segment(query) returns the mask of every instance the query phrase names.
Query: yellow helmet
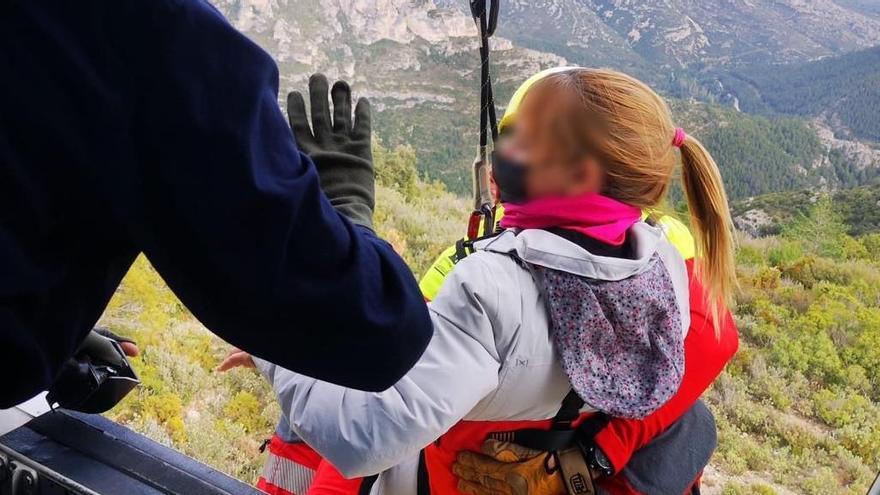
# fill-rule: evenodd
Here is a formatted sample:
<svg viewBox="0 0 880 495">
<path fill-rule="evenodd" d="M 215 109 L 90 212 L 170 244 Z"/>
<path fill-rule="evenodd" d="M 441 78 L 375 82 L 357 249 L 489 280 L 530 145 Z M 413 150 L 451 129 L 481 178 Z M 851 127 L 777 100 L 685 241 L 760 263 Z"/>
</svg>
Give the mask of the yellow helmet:
<svg viewBox="0 0 880 495">
<path fill-rule="evenodd" d="M 517 88 L 510 100 L 506 108 L 503 116 L 498 126 L 500 132 L 502 132 L 514 122 L 518 108 L 529 89 L 537 82 L 547 76 L 557 73 L 579 68 L 575 66 L 565 66 L 563 67 L 556 67 L 543 70 L 531 76 Z"/>
</svg>

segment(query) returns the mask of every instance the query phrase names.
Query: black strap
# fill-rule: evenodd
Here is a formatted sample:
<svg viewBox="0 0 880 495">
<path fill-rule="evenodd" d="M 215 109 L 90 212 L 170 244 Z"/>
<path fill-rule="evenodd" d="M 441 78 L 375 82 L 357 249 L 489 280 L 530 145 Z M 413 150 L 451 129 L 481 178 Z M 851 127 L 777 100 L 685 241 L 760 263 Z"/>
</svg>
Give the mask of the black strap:
<svg viewBox="0 0 880 495">
<path fill-rule="evenodd" d="M 271 442 L 271 438 L 266 438 L 262 443 L 258 449 L 260 453 L 264 453 Z"/>
<path fill-rule="evenodd" d="M 507 438 L 509 441 L 530 449 L 550 452 L 564 449 L 570 447 L 575 443 L 576 435 L 576 430 L 550 430 L 528 429 L 514 431 L 512 437 Z M 498 437 L 498 439 L 504 440 L 505 438 Z"/>
<path fill-rule="evenodd" d="M 562 402 L 559 410 L 553 420 L 551 428 L 554 430 L 572 430 L 572 423 L 580 416 L 580 409 L 584 406 L 585 402 L 572 388 L 565 397 Z"/>
<path fill-rule="evenodd" d="M 468 240 L 464 239 L 459 239 L 455 245 L 455 253 L 452 260 L 454 265 L 469 255 L 473 253 L 473 241 Z"/>
<path fill-rule="evenodd" d="M 417 495 L 430 495 L 431 493 L 429 475 L 426 463 L 426 457 L 425 450 L 421 449 L 419 456 L 417 478 Z"/>
<path fill-rule="evenodd" d="M 378 479 L 378 475 L 365 476 L 367 477 L 362 478 L 362 482 L 358 491 L 358 495 L 369 495 L 372 488 Z"/>
<path fill-rule="evenodd" d="M 417 478 L 417 495 L 430 495 L 430 485 L 428 472 L 425 457 L 425 451 L 423 448 L 419 454 Z M 358 495 L 369 495 L 372 488 L 378 479 L 378 475 L 372 475 L 363 478 L 361 485 L 358 492 Z"/>
<path fill-rule="evenodd" d="M 487 235 L 481 236 L 474 239 L 459 239 L 455 245 L 455 253 L 452 258 L 453 264 L 456 264 L 463 259 L 475 251 L 474 244 L 481 241 L 499 236 L 505 230 L 497 230 Z"/>
<path fill-rule="evenodd" d="M 491 0 L 471 0 L 471 6 L 472 16 L 479 29 L 480 37 L 481 81 L 480 136 L 480 145 L 481 149 L 486 147 L 488 143 L 488 134 L 490 130 L 494 143 L 497 139 L 498 135 L 497 117 L 494 102 L 494 96 L 489 65 L 489 58 L 490 54 L 489 39 L 493 35 L 497 25 L 499 0 L 493 0 L 487 14 L 486 3 Z"/>
<path fill-rule="evenodd" d="M 576 428 L 572 428 L 572 423 L 578 418 L 584 402 L 572 389 L 563 400 L 560 408 L 552 422 L 550 430 L 530 429 L 517 430 L 508 434 L 501 434 L 497 437 L 502 440 L 507 440 L 531 449 L 546 451 L 556 451 L 592 441 L 593 437 L 607 425 L 609 418 L 604 413 L 598 412 L 584 419 Z"/>
<path fill-rule="evenodd" d="M 609 416 L 602 412 L 597 412 L 584 419 L 577 427 L 578 438 L 582 441 L 587 440 L 591 441 L 598 433 L 608 425 L 610 419 Z"/>
</svg>

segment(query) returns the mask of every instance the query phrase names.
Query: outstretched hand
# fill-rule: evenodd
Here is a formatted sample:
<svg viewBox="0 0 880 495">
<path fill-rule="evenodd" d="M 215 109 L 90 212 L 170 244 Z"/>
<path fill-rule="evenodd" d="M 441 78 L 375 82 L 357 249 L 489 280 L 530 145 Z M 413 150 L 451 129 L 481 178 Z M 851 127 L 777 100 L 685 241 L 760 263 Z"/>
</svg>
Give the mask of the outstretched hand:
<svg viewBox="0 0 880 495">
<path fill-rule="evenodd" d="M 251 355 L 245 351 L 235 348 L 234 347 L 217 367 L 215 371 L 220 372 L 224 372 L 237 367 L 252 368 L 256 367 Z"/>
<path fill-rule="evenodd" d="M 298 92 L 289 92 L 287 101 L 288 119 L 298 146 L 314 161 L 320 180 L 321 186 L 334 208 L 355 223 L 372 228 L 372 217 L 375 204 L 375 178 L 372 159 L 371 142 L 371 113 L 369 101 L 365 98 L 359 99 L 352 115 L 352 99 L 350 86 L 344 81 L 335 82 L 331 91 L 325 75 L 315 74 L 309 80 L 309 97 L 311 105 L 311 126 L 309 120 L 303 95 Z M 332 119 L 329 105 L 328 90 L 333 103 Z"/>
</svg>

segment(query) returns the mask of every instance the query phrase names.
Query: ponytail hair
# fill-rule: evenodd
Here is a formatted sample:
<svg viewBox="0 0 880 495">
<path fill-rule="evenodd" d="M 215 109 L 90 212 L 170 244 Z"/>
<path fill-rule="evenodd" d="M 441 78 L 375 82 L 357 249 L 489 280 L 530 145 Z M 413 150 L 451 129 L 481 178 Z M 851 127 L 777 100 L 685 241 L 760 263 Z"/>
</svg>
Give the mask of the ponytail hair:
<svg viewBox="0 0 880 495">
<path fill-rule="evenodd" d="M 734 255 L 734 243 L 733 228 L 726 194 L 720 172 L 715 162 L 703 145 L 695 137 L 685 136 L 680 145 L 682 167 L 681 172 L 683 187 L 686 197 L 696 242 L 697 254 L 695 268 L 706 288 L 710 312 L 718 328 L 719 307 L 730 302 L 732 292 L 736 286 Z"/>
<path fill-rule="evenodd" d="M 646 211 L 656 210 L 667 194 L 676 169 L 675 148 L 681 153 L 683 187 L 687 197 L 697 250 L 696 270 L 706 288 L 708 307 L 718 329 L 719 310 L 728 302 L 736 284 L 733 251 L 734 238 L 727 197 L 717 165 L 700 142 L 674 126 L 670 110 L 665 101 L 647 85 L 630 76 L 613 70 L 577 68 L 550 74 L 534 84 L 522 102 L 518 119 L 530 119 L 536 129 L 546 129 L 537 141 L 544 141 L 544 148 L 558 152 L 566 150 L 573 155 L 586 152 L 597 157 L 604 170 L 603 194 Z"/>
</svg>

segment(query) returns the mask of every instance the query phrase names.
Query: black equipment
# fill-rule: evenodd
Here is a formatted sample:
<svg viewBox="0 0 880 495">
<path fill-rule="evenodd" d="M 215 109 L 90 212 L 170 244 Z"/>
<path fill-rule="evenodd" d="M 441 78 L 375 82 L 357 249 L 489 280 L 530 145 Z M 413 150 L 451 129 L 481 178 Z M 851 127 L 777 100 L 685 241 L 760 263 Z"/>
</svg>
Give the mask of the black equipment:
<svg viewBox="0 0 880 495">
<path fill-rule="evenodd" d="M 73 358 L 66 363 L 56 381 L 49 390 L 47 400 L 50 405 L 57 403 L 60 407 L 88 413 L 102 413 L 113 407 L 140 383 L 138 376 L 130 365 L 119 343 L 122 339 L 108 332 L 102 334 L 92 330 L 83 342 Z"/>
<path fill-rule="evenodd" d="M 0 437 L 0 495 L 260 495 L 260 491 L 100 416 L 83 414 L 59 409 L 42 415 Z"/>
<path fill-rule="evenodd" d="M 490 155 L 488 149 L 488 138 L 490 134 L 494 145 L 498 137 L 498 125 L 489 64 L 490 47 L 489 40 L 496 30 L 499 11 L 499 0 L 470 0 L 471 13 L 478 28 L 480 36 L 481 77 L 480 132 L 478 152 L 473 164 L 474 209 L 469 219 L 467 237 L 472 240 L 481 235 L 489 235 L 495 230 L 495 216 L 494 202 L 489 185 Z M 481 220 L 483 225 L 482 234 L 479 232 Z"/>
</svg>

